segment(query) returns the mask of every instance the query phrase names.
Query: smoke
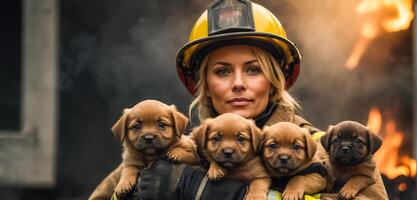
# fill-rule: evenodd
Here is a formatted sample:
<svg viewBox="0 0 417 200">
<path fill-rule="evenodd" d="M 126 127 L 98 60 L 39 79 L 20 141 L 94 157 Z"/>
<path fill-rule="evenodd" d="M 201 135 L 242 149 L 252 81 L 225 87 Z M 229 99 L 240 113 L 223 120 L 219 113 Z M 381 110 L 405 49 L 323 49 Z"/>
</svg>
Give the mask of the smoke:
<svg viewBox="0 0 417 200">
<path fill-rule="evenodd" d="M 371 42 L 359 64 L 357 69 L 350 71 L 345 68 L 345 64 L 356 41 L 360 36 L 360 26 L 364 16 L 358 16 L 355 11 L 358 1 L 344 1 L 340 0 L 332 1 L 313 0 L 309 1 L 293 0 L 284 1 L 256 1 L 267 7 L 279 18 L 286 29 L 288 38 L 295 43 L 302 53 L 302 62 L 301 73 L 294 87 L 289 90 L 300 102 L 303 107 L 302 114 L 317 127 L 326 130 L 329 124 L 334 124 L 342 120 L 350 119 L 366 123 L 368 112 L 371 106 L 392 107 L 400 101 L 403 109 L 396 114 L 409 116 L 407 109 L 411 109 L 412 86 L 411 59 L 411 35 L 409 30 L 396 33 L 383 33 Z"/>
<path fill-rule="evenodd" d="M 207 1 L 189 0 L 185 1 L 123 1 L 114 6 L 110 1 L 101 1 L 99 6 L 84 3 L 84 7 L 78 11 L 80 16 L 76 22 L 72 21 L 67 22 L 78 30 L 74 31 L 72 35 L 63 34 L 65 38 L 63 39 L 64 45 L 61 56 L 62 64 L 60 78 L 60 88 L 64 90 L 70 90 L 73 85 L 73 81 L 83 72 L 88 72 L 97 86 L 102 98 L 110 98 L 115 108 L 114 112 L 120 112 L 121 108 L 132 105 L 139 100 L 154 98 L 170 103 L 176 103 L 182 111 L 186 111 L 191 98 L 177 77 L 175 60 L 176 54 L 180 47 L 186 43 L 188 35 L 194 22 L 209 2 Z M 102 15 L 96 16 L 88 15 L 93 10 L 97 12 Z M 81 29 L 84 24 L 86 30 Z M 96 27 L 92 31 L 91 27 Z"/>
<path fill-rule="evenodd" d="M 87 8 L 80 15 L 79 21 L 92 23 L 85 28 L 96 27 L 94 31 L 82 30 L 71 36 L 63 57 L 63 68 L 61 76 L 61 89 L 71 88 L 71 80 L 84 70 L 90 72 L 103 98 L 111 98 L 118 113 L 121 108 L 146 98 L 154 98 L 177 104 L 181 111 L 186 111 L 191 98 L 179 81 L 175 69 L 175 56 L 180 47 L 186 43 L 188 34 L 194 22 L 211 1 L 188 0 L 184 1 L 123 1 L 115 7 L 110 1 L 103 1 L 100 8 L 102 15 L 96 17 L 89 15 L 90 10 L 98 10 L 95 4 L 86 3 Z M 379 90 L 385 90 L 382 83 L 390 87 L 398 80 L 406 80 L 400 84 L 402 88 L 410 87 L 410 73 L 397 71 L 393 73 L 404 74 L 405 78 L 391 77 L 374 66 L 386 66 L 390 63 L 407 66 L 409 61 L 398 63 L 398 55 L 391 52 L 393 47 L 406 36 L 397 34 L 397 38 L 390 38 L 383 35 L 371 43 L 371 47 L 377 45 L 381 48 L 368 48 L 363 59 L 356 70 L 348 71 L 344 66 L 355 42 L 359 37 L 361 19 L 354 11 L 359 0 L 351 1 L 337 0 L 333 1 L 311 0 L 307 1 L 295 0 L 267 1 L 258 0 L 254 2 L 264 5 L 276 15 L 284 26 L 290 40 L 296 43 L 303 56 L 301 73 L 297 82 L 290 91 L 300 102 L 304 108 L 302 113 L 319 127 L 324 128 L 329 124 L 348 118 L 355 120 L 363 120 L 364 114 L 355 115 L 350 107 L 353 101 L 364 101 L 363 96 L 380 93 Z M 401 50 L 401 54 L 408 54 L 407 50 Z M 408 69 L 406 66 L 398 69 Z"/>
</svg>

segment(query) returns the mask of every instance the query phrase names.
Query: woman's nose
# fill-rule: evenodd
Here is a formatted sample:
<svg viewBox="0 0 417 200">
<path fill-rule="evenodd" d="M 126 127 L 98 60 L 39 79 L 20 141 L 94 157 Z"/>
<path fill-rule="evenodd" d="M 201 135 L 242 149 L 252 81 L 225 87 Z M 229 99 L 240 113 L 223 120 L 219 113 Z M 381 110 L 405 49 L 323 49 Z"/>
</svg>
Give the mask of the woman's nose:
<svg viewBox="0 0 417 200">
<path fill-rule="evenodd" d="M 246 85 L 244 77 L 242 73 L 238 72 L 237 74 L 236 72 L 233 80 L 232 91 L 235 92 L 240 92 L 245 90 L 246 89 Z"/>
</svg>

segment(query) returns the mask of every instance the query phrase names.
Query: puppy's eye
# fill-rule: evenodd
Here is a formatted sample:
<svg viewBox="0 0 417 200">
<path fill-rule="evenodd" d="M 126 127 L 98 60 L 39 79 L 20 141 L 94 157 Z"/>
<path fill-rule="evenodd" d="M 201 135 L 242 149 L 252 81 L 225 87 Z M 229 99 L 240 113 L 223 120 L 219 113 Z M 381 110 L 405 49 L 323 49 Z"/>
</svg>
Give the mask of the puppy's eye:
<svg viewBox="0 0 417 200">
<path fill-rule="evenodd" d="M 131 128 L 135 130 L 140 130 L 142 126 L 141 127 L 141 123 L 137 123 Z"/>
<path fill-rule="evenodd" d="M 359 144 L 363 143 L 360 139 L 356 138 L 354 141 L 354 142 Z"/>
<path fill-rule="evenodd" d="M 302 147 L 298 144 L 293 144 L 292 147 L 292 149 L 297 150 L 298 150 Z"/>
<path fill-rule="evenodd" d="M 275 143 L 272 143 L 267 146 L 272 149 L 275 149 L 279 146 Z"/>
<path fill-rule="evenodd" d="M 216 142 L 220 141 L 221 140 L 221 136 L 217 135 L 215 135 L 212 139 Z"/>
<path fill-rule="evenodd" d="M 161 121 L 158 122 L 158 127 L 161 129 L 165 129 L 167 125 L 163 122 Z"/>
<path fill-rule="evenodd" d="M 241 143 L 245 141 L 245 138 L 243 136 L 239 135 L 237 137 L 237 141 Z"/>
</svg>

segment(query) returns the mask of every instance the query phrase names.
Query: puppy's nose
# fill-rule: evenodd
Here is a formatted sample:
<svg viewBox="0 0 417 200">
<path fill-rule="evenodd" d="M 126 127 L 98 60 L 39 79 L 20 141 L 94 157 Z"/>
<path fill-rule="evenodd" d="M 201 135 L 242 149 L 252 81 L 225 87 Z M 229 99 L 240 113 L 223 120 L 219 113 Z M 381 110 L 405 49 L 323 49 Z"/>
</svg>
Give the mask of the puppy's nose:
<svg viewBox="0 0 417 200">
<path fill-rule="evenodd" d="M 155 138 L 155 136 L 151 135 L 145 135 L 144 138 L 147 143 L 151 143 Z"/>
<path fill-rule="evenodd" d="M 341 148 L 342 152 L 346 153 L 350 151 L 352 149 L 348 146 L 342 146 Z"/>
<path fill-rule="evenodd" d="M 280 155 L 279 158 L 281 162 L 281 163 L 286 164 L 288 161 L 290 157 L 287 155 Z"/>
<path fill-rule="evenodd" d="M 227 149 L 223 149 L 223 153 L 227 156 L 229 157 L 236 151 L 234 149 L 230 148 L 225 148 Z"/>
</svg>

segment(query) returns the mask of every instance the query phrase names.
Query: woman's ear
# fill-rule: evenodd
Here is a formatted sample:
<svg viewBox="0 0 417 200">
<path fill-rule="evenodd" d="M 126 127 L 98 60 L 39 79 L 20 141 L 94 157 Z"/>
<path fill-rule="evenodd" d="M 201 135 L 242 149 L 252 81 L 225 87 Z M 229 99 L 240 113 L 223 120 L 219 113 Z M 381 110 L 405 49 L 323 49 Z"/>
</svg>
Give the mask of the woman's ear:
<svg viewBox="0 0 417 200">
<path fill-rule="evenodd" d="M 176 109 L 175 105 L 171 105 L 170 108 L 171 113 L 174 125 L 175 130 L 175 134 L 180 138 L 181 136 L 185 131 L 185 129 L 188 123 L 189 119 L 184 115 Z"/>
<path fill-rule="evenodd" d="M 115 137 L 122 143 L 123 143 L 126 134 L 128 114 L 130 113 L 130 109 L 126 108 L 127 109 L 124 109 L 122 116 L 119 118 L 117 122 L 113 125 L 111 129 Z"/>
</svg>

